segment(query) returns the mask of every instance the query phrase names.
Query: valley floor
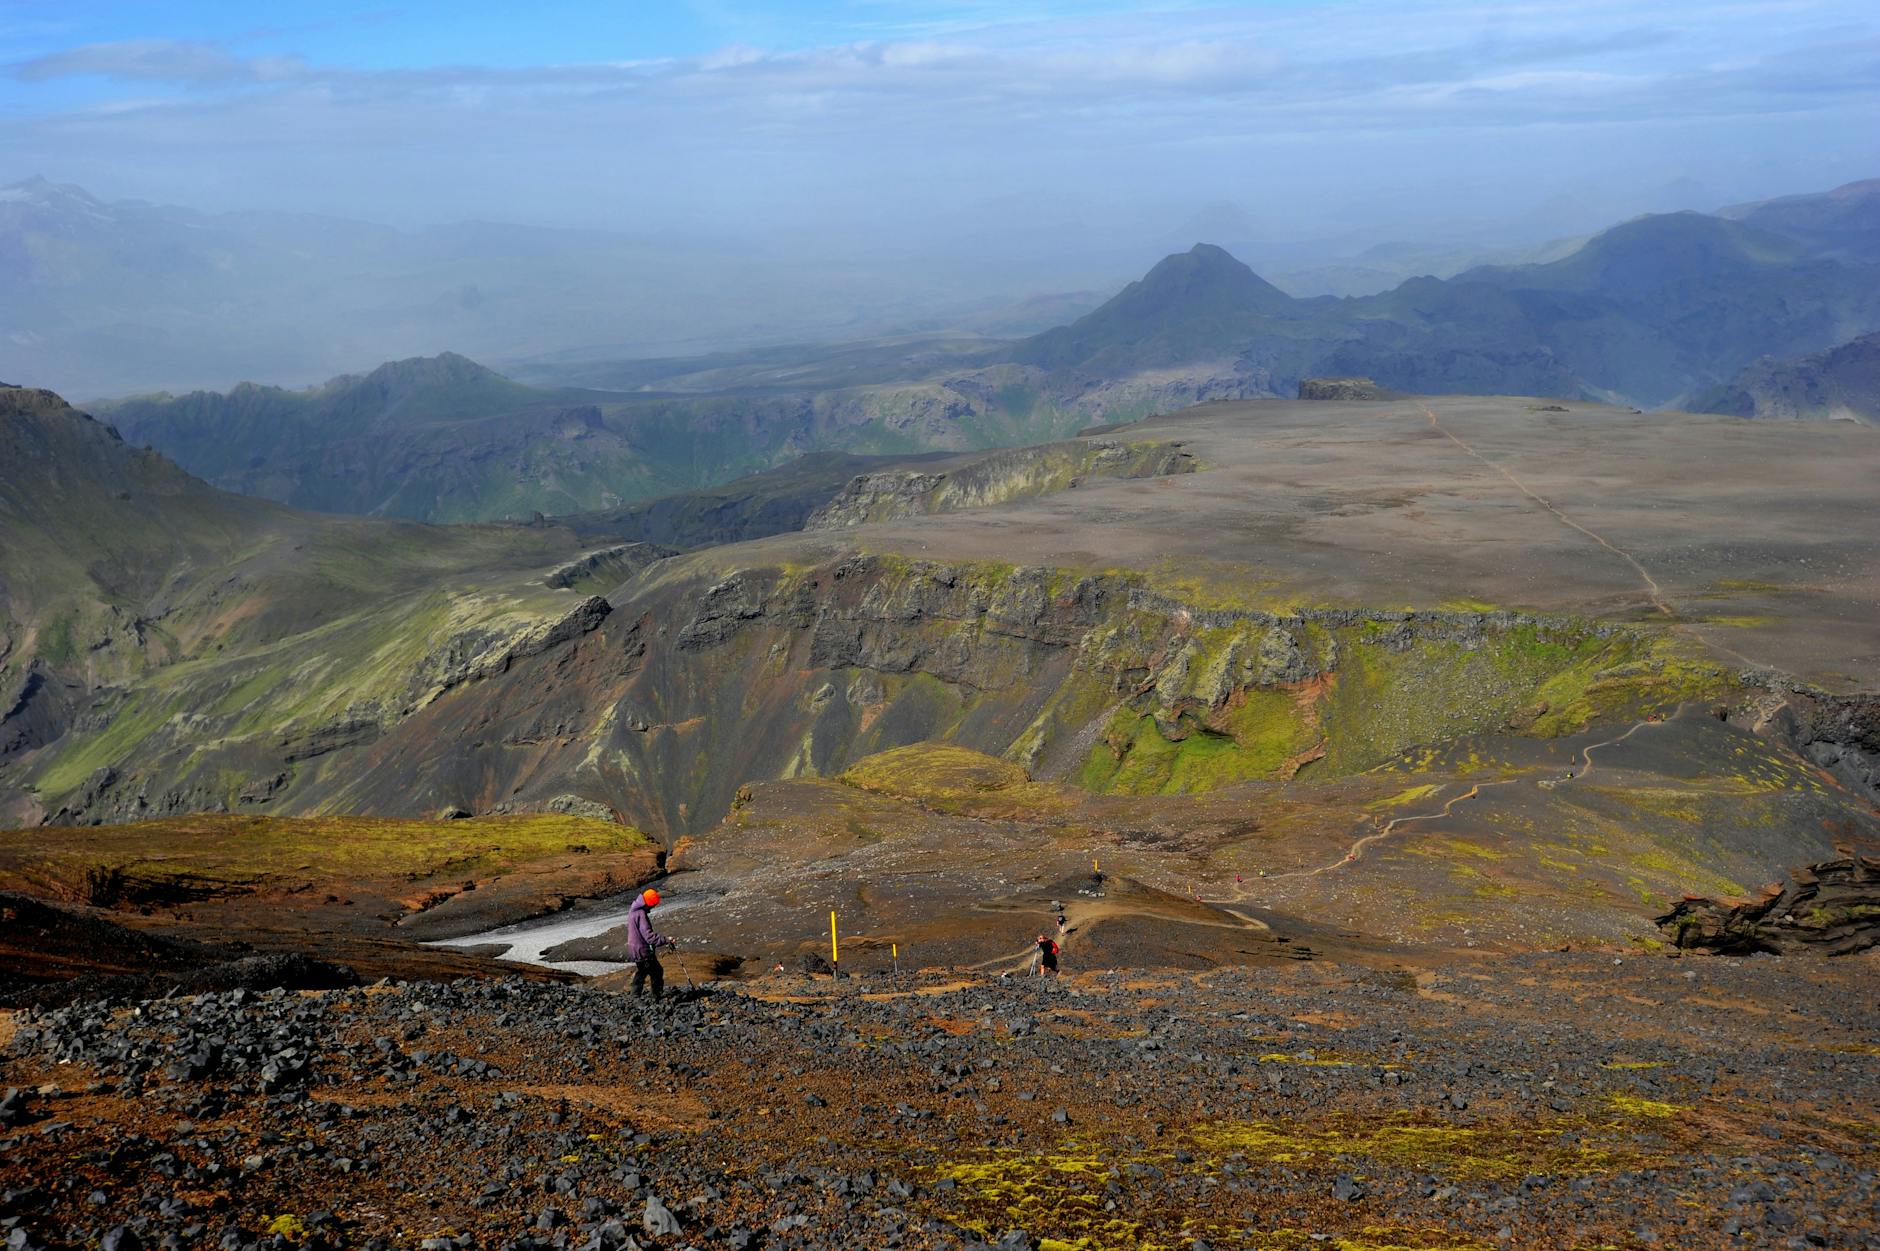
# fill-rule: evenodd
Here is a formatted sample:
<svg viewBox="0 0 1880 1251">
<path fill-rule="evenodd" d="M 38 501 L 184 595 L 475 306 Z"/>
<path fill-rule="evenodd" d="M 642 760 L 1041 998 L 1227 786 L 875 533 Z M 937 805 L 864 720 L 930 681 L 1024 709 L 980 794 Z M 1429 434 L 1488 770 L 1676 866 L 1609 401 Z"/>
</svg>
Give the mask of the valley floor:
<svg viewBox="0 0 1880 1251">
<path fill-rule="evenodd" d="M 1064 980 L 870 970 L 836 983 L 795 973 L 639 1002 L 608 986 L 472 981 L 302 993 L 223 992 L 117 1009 L 93 1004 L 0 1018 L 0 1112 L 0 1214 L 18 1247 L 931 1247 L 1558 1248 L 1880 1247 L 1879 1009 L 1872 994 L 1877 957 L 1733 959 L 1552 953 L 1452 961 L 1415 974 L 1311 962 L 1193 973 L 1070 969 Z"/>
</svg>

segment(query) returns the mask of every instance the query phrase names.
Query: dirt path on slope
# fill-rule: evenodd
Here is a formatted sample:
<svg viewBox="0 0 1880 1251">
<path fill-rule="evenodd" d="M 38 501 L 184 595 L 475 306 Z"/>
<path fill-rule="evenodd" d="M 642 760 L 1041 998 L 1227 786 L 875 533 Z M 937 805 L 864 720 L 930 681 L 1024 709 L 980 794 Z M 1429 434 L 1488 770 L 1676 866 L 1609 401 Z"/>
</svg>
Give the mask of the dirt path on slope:
<svg viewBox="0 0 1880 1251">
<path fill-rule="evenodd" d="M 1202 902 L 1226 905 L 1248 901 L 1259 883 L 1322 875 L 1355 864 L 1366 848 L 1388 837 L 1405 825 L 1439 819 L 1451 815 L 1457 805 L 1479 797 L 1483 791 L 1496 787 L 1516 785 L 1529 779 L 1509 778 L 1497 781 L 1472 784 L 1466 792 L 1452 797 L 1432 811 L 1389 819 L 1377 828 L 1353 841 L 1340 858 L 1318 867 L 1268 874 L 1258 879 L 1251 890 L 1247 883 L 1238 883 L 1232 895 Z M 1670 717 L 1649 716 L 1634 723 L 1621 734 L 1581 747 L 1578 757 L 1581 767 L 1569 771 L 1566 777 L 1535 781 L 1537 786 L 1551 789 L 1565 782 L 1582 779 L 1594 770 L 1592 753 L 1622 743 L 1649 726 L 1666 724 L 1683 713 L 1686 705 L 1680 704 Z"/>
<path fill-rule="evenodd" d="M 1531 779 L 1520 777 L 1475 783 L 1430 811 L 1392 818 L 1353 840 L 1339 858 L 1315 867 L 1268 874 L 1251 883 L 1238 883 L 1230 894 L 1214 897 L 1192 894 L 1196 903 L 1225 909 L 1240 903 L 1265 902 L 1258 898 L 1262 884 L 1327 874 L 1357 864 L 1366 848 L 1384 840 L 1408 825 L 1439 820 L 1452 814 L 1458 805 L 1476 799 L 1491 788 L 1517 785 Z M 1059 940 L 1061 950 L 1070 951 L 1076 932 L 1102 920 L 1135 917 L 1157 918 L 1175 923 L 1234 929 L 1271 930 L 1262 922 L 1233 913 L 1238 920 L 1173 918 L 1151 906 L 1137 906 L 1118 900 L 1069 901 L 1063 908 L 1069 925 Z M 1650 716 L 1640 719 L 1620 733 L 1582 747 L 1577 754 L 1578 765 L 1564 777 L 1533 780 L 1536 786 L 1549 789 L 1588 776 L 1595 768 L 1593 753 L 1621 744 L 1648 727 L 1667 724 L 1684 713 L 1687 706 L 1681 703 L 1668 717 Z M 1029 944 L 1017 951 L 965 966 L 969 970 L 995 969 L 1030 971 L 1035 957 L 1035 946 Z M 1046 920 L 1046 933 L 1052 933 L 1055 922 Z"/>
<path fill-rule="evenodd" d="M 1488 457 L 1443 425 L 1431 407 L 1423 405 L 1422 410 L 1432 428 L 1470 457 L 1493 471 L 1523 495 L 1563 525 L 1584 536 L 1624 562 L 1638 577 L 1654 610 L 1668 621 L 1671 629 L 1709 649 L 1723 654 L 1745 665 L 1755 668 L 1767 668 L 1763 663 L 1705 637 L 1679 620 L 1679 614 L 1656 579 L 1636 556 L 1565 513 L 1502 464 Z"/>
</svg>

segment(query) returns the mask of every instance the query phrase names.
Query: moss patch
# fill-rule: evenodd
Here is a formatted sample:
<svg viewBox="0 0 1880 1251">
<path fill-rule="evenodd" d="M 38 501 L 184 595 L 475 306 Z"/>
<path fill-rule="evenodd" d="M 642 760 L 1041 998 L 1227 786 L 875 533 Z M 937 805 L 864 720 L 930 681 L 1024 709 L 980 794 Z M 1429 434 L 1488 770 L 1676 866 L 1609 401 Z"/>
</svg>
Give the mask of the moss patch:
<svg viewBox="0 0 1880 1251">
<path fill-rule="evenodd" d="M 204 814 L 114 826 L 38 829 L 0 833 L 0 887 L 84 899 L 104 873 L 125 878 L 186 883 L 205 889 L 344 879 L 417 880 L 445 871 L 465 877 L 496 875 L 533 860 L 584 850 L 595 853 L 631 852 L 654 845 L 641 831 L 613 823 L 564 814 L 495 816 L 447 822 L 358 816 L 296 818 Z"/>
<path fill-rule="evenodd" d="M 941 743 L 920 743 L 883 752 L 858 761 L 838 776 L 838 782 L 863 790 L 916 802 L 939 811 L 966 815 L 1043 817 L 1069 810 L 1072 802 L 1056 785 L 1034 782 L 1020 765 L 962 747 Z"/>
<path fill-rule="evenodd" d="M 1115 713 L 1077 771 L 1077 783 L 1093 791 L 1139 795 L 1201 793 L 1240 782 L 1277 776 L 1300 755 L 1309 751 L 1317 740 L 1316 720 L 1297 691 L 1253 688 L 1236 692 L 1221 709 L 1206 715 L 1183 711 L 1178 717 L 1179 736 L 1171 737 L 1154 715 L 1122 709 Z"/>
<path fill-rule="evenodd" d="M 1614 1092 L 1607 1095 L 1605 1101 L 1613 1110 L 1626 1116 L 1653 1119 L 1663 1119 L 1676 1117 L 1691 1110 L 1689 1106 L 1649 1099 Z"/>
<path fill-rule="evenodd" d="M 957 1224 L 991 1238 L 1010 1228 L 1052 1231 L 1044 1244 L 1065 1248 L 1086 1249 L 1141 1246 L 1143 1230 L 1139 1224 L 1113 1217 L 1103 1210 L 1103 1189 L 1110 1169 L 1097 1155 L 1074 1152 L 1031 1154 L 1005 1150 L 975 1160 L 940 1163 L 933 1171 L 935 1180 L 950 1180 L 958 1185 L 959 1209 L 947 1215 Z"/>
<path fill-rule="evenodd" d="M 1289 1228 L 1249 1233 L 1246 1245 L 1259 1251 L 1323 1251 L 1326 1247 L 1336 1251 L 1493 1251 L 1494 1245 L 1443 1229 L 1394 1226 L 1366 1226 L 1353 1235 L 1328 1235 Z"/>
<path fill-rule="evenodd" d="M 1190 1136 L 1198 1148 L 1217 1156 L 1239 1151 L 1250 1158 L 1284 1164 L 1330 1164 L 1342 1156 L 1360 1157 L 1388 1165 L 1470 1179 L 1517 1178 L 1530 1174 L 1583 1175 L 1644 1166 L 1652 1157 L 1632 1140 L 1632 1131 L 1622 1124 L 1599 1125 L 1574 1117 L 1544 1125 L 1459 1127 L 1399 1119 L 1383 1121 L 1337 1119 L 1315 1127 L 1286 1126 L 1269 1122 L 1214 1122 L 1195 1127 Z"/>
</svg>

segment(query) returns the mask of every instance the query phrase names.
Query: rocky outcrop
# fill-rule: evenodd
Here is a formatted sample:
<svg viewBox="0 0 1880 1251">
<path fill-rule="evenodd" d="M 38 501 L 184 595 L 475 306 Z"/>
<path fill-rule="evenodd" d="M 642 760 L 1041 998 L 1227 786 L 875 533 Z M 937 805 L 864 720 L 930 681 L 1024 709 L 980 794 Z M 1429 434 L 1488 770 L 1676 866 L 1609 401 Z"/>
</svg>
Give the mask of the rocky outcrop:
<svg viewBox="0 0 1880 1251">
<path fill-rule="evenodd" d="M 1880 858 L 1851 853 L 1841 858 L 1794 869 L 1787 884 L 1770 884 L 1752 901 L 1691 897 L 1655 920 L 1679 948 L 1705 950 L 1728 955 L 1814 951 L 1827 955 L 1845 955 L 1880 946 Z"/>
<path fill-rule="evenodd" d="M 1364 401 L 1396 398 L 1396 393 L 1388 391 L 1367 377 L 1348 377 L 1344 378 L 1307 378 L 1300 381 L 1298 389 L 1298 399 L 1314 401 Z"/>
<path fill-rule="evenodd" d="M 1765 686 L 1769 693 L 1757 708 L 1758 728 L 1777 732 L 1812 763 L 1833 775 L 1839 782 L 1874 802 L 1880 802 L 1880 693 L 1836 694 L 1806 687 L 1767 672 L 1748 675 L 1745 680 Z"/>
<path fill-rule="evenodd" d="M 0 682 L 0 761 L 14 754 L 38 748 L 56 740 L 68 727 L 82 692 L 75 683 L 63 680 L 52 672 L 49 667 L 36 658 L 8 681 Z"/>
<path fill-rule="evenodd" d="M 867 521 L 934 511 L 932 500 L 947 480 L 947 473 L 922 473 L 907 471 L 887 471 L 856 476 L 833 498 L 810 514 L 802 528 L 809 530 L 832 529 L 863 524 Z"/>
<path fill-rule="evenodd" d="M 622 543 L 594 550 L 557 567 L 544 577 L 544 583 L 552 589 L 567 589 L 583 582 L 596 582 L 617 585 L 659 560 L 675 554 L 672 550 L 647 543 Z"/>
<path fill-rule="evenodd" d="M 1177 442 L 1124 443 L 1110 440 L 1086 440 L 1043 445 L 989 455 L 959 467 L 932 471 L 891 471 L 857 475 L 839 494 L 809 515 L 805 530 L 836 529 L 897 518 L 995 505 L 1072 489 L 1085 480 L 1100 478 L 1147 478 L 1194 472 L 1196 459 Z"/>
<path fill-rule="evenodd" d="M 514 661 L 538 654 L 597 628 L 613 609 L 607 598 L 591 595 L 558 618 L 533 622 L 519 631 L 497 628 L 465 630 L 451 637 L 443 647 L 427 656 L 408 679 L 403 711 L 408 712 L 429 703 L 456 686 L 505 672 Z"/>
<path fill-rule="evenodd" d="M 762 587 L 746 574 L 737 574 L 705 590 L 691 619 L 679 630 L 676 641 L 680 650 L 697 651 L 725 642 L 738 630 L 742 623 L 762 617 L 766 610 Z"/>
<path fill-rule="evenodd" d="M 1748 365 L 1730 384 L 1704 389 L 1688 399 L 1691 410 L 1754 418 L 1786 420 L 1841 420 L 1880 424 L 1880 334 L 1867 334 L 1826 352 L 1787 360 L 1763 359 Z"/>
<path fill-rule="evenodd" d="M 363 745 L 376 740 L 384 730 L 379 721 L 353 717 L 307 728 L 282 737 L 279 742 L 283 760 L 290 763 L 315 758 L 341 749 Z"/>
</svg>

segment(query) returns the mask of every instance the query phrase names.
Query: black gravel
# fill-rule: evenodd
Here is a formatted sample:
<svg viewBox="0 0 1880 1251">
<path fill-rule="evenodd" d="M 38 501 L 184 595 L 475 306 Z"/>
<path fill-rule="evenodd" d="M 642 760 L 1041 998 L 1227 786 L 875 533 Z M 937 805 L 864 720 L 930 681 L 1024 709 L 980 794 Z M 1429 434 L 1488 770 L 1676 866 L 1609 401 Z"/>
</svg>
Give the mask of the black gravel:
<svg viewBox="0 0 1880 1251">
<path fill-rule="evenodd" d="M 0 1079 L 0 1246 L 30 1247 L 705 1248 L 1071 1246 L 1345 1247 L 1880 1247 L 1880 1045 L 1870 968 L 1789 962 L 1527 956 L 1422 979 L 1318 967 L 1160 978 L 1118 974 L 1062 983 L 995 979 L 878 1000 L 881 984 L 778 981 L 805 1003 L 713 990 L 680 1002 L 640 1002 L 607 990 L 512 981 L 257 994 L 242 988 L 125 1007 L 90 1002 L 20 1017 Z"/>
</svg>

